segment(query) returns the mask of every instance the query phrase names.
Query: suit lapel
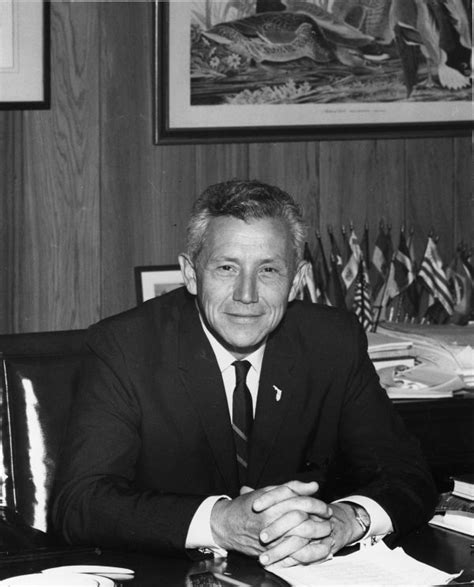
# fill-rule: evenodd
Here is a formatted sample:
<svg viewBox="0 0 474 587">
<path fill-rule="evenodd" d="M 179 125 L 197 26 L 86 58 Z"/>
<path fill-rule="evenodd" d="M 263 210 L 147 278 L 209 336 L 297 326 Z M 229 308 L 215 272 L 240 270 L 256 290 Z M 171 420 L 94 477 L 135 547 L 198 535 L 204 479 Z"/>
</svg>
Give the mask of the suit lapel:
<svg viewBox="0 0 474 587">
<path fill-rule="evenodd" d="M 294 346 L 282 328 L 278 334 L 271 336 L 267 343 L 261 372 L 250 456 L 249 483 L 252 487 L 258 487 L 258 483 L 266 463 L 274 450 L 278 434 L 283 424 L 292 425 L 286 421 L 296 388 L 299 386 L 294 373 L 295 361 Z"/>
<path fill-rule="evenodd" d="M 232 431 L 225 392 L 221 374 L 215 356 L 201 325 L 196 307 L 192 303 L 185 308 L 179 328 L 179 368 L 182 382 L 199 416 L 215 459 L 230 495 L 238 494 L 238 475 Z"/>
</svg>

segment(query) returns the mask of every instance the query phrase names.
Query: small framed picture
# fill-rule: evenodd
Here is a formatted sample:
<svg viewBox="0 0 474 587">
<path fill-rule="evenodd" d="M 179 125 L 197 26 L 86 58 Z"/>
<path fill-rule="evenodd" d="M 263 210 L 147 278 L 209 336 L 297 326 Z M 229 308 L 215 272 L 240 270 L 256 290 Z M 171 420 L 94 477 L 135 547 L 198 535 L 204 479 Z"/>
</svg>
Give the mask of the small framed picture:
<svg viewBox="0 0 474 587">
<path fill-rule="evenodd" d="M 139 266 L 135 267 L 135 278 L 137 298 L 137 302 L 141 303 L 150 299 L 164 294 L 174 289 L 181 287 L 184 283 L 179 265 L 164 265 L 162 266 Z"/>
<path fill-rule="evenodd" d="M 0 110 L 21 109 L 46 109 L 50 107 L 50 4 L 49 0 L 32 0 L 28 1 L 12 0 L 0 0 Z"/>
</svg>

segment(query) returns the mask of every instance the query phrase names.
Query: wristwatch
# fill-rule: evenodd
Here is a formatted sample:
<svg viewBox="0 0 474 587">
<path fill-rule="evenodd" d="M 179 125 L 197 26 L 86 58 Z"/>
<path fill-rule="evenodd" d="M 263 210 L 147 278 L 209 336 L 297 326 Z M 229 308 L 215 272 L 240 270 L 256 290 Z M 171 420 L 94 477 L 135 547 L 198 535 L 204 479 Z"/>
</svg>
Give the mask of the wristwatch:
<svg viewBox="0 0 474 587">
<path fill-rule="evenodd" d="M 363 532 L 363 537 L 365 536 L 370 528 L 371 520 L 369 515 L 365 508 L 356 503 L 348 501 L 343 502 L 350 506 L 353 512 L 355 519 L 361 527 Z"/>
</svg>

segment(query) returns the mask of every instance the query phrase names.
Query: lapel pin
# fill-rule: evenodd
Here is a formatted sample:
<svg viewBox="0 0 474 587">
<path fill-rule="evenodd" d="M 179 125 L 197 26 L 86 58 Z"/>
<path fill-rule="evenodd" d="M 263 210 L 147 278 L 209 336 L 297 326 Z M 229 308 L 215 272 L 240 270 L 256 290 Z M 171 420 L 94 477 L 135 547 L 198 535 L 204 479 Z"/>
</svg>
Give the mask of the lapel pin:
<svg viewBox="0 0 474 587">
<path fill-rule="evenodd" d="M 280 389 L 275 385 L 273 385 L 273 389 L 275 390 L 276 394 L 275 398 L 277 402 L 279 402 L 282 396 L 282 390 Z"/>
</svg>

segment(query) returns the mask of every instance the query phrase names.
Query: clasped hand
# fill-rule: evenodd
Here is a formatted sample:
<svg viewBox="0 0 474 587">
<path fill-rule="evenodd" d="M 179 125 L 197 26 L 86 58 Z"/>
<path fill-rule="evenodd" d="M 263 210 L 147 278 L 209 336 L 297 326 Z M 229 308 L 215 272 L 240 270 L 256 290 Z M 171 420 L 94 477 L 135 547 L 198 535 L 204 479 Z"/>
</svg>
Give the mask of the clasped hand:
<svg viewBox="0 0 474 587">
<path fill-rule="evenodd" d="M 228 550 L 234 550 L 259 557 L 260 562 L 266 566 L 275 563 L 285 566 L 322 561 L 350 542 L 352 535 L 352 524 L 346 510 L 337 504 L 329 505 L 314 497 L 319 485 L 315 482 L 306 483 L 298 481 L 291 481 L 285 484 L 277 486 L 269 486 L 259 490 L 243 487 L 240 496 L 232 500 L 221 500 L 215 504 L 211 517 L 211 528 L 217 543 Z"/>
</svg>

